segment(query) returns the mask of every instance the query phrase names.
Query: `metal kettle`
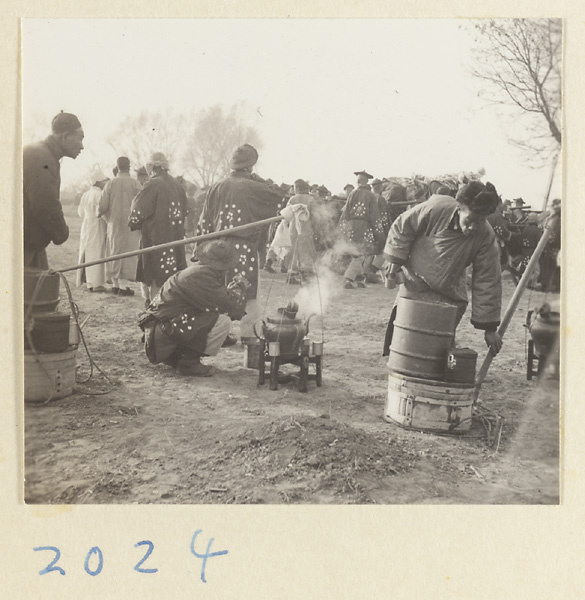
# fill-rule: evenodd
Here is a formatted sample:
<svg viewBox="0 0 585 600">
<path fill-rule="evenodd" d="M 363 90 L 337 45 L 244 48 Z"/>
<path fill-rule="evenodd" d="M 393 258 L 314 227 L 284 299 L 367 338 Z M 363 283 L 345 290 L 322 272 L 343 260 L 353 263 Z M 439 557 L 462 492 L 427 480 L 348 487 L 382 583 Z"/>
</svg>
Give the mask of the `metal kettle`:
<svg viewBox="0 0 585 600">
<path fill-rule="evenodd" d="M 259 319 L 254 325 L 254 333 L 260 339 L 265 340 L 266 343 L 277 342 L 280 344 L 280 355 L 295 355 L 299 353 L 302 341 L 307 335 L 309 331 L 309 322 L 312 314 L 305 320 L 296 317 L 299 307 L 296 302 L 290 301 L 286 307 L 277 309 L 277 316 L 264 319 Z M 257 324 L 262 323 L 261 333 L 258 332 Z"/>
</svg>

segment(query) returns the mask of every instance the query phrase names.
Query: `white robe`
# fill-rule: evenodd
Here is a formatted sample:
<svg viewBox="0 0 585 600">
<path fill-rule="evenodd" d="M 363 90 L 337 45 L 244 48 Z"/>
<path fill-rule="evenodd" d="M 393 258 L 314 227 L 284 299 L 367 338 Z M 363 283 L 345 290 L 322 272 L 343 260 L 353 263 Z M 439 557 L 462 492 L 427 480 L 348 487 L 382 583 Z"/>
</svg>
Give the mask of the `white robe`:
<svg viewBox="0 0 585 600">
<path fill-rule="evenodd" d="M 138 182 L 127 173 L 120 173 L 106 184 L 100 203 L 100 212 L 104 217 L 107 223 L 107 255 L 111 256 L 136 250 L 140 247 L 140 231 L 130 231 L 128 224 L 131 209 L 132 201 L 136 195 L 142 188 Z M 135 280 L 138 257 L 131 257 L 124 259 L 107 263 L 106 272 L 108 280 L 116 279 Z"/>
<path fill-rule="evenodd" d="M 77 213 L 83 220 L 81 225 L 79 259 L 79 264 L 105 258 L 106 246 L 106 223 L 103 218 L 98 217 L 99 206 L 102 190 L 98 187 L 92 186 L 81 198 Z M 86 281 L 88 288 L 103 286 L 105 282 L 105 265 L 101 264 L 77 270 L 77 285 L 79 286 Z"/>
</svg>

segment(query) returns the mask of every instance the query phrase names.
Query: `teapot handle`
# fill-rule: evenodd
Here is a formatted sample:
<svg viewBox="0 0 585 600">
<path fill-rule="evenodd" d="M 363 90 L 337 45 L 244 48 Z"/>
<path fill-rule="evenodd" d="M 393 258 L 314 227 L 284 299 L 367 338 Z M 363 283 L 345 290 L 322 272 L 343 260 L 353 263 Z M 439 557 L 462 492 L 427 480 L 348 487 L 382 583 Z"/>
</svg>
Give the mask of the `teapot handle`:
<svg viewBox="0 0 585 600">
<path fill-rule="evenodd" d="M 306 330 L 306 334 L 304 335 L 308 335 L 309 331 L 309 324 L 310 320 L 314 315 L 315 317 L 315 313 L 309 315 L 306 320 L 305 324 Z"/>
<path fill-rule="evenodd" d="M 260 318 L 255 321 L 253 325 L 253 331 L 257 338 L 262 340 L 266 338 L 264 334 L 266 330 L 266 324 L 264 320 Z M 256 327 L 258 321 L 262 322 L 263 327 L 262 331 L 263 335 L 261 337 L 258 333 Z"/>
</svg>

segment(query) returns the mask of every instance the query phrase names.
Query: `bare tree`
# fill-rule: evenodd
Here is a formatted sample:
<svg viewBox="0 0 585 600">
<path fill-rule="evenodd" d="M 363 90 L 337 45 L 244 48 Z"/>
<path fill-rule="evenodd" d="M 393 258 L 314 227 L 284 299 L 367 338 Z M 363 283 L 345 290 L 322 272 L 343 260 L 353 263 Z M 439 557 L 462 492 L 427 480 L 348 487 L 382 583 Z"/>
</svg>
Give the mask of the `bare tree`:
<svg viewBox="0 0 585 600">
<path fill-rule="evenodd" d="M 193 117 L 193 125 L 187 140 L 187 146 L 183 156 L 183 164 L 186 171 L 191 177 L 198 180 L 203 186 L 207 186 L 227 176 L 230 171 L 229 162 L 234 149 L 243 143 L 249 143 L 260 149 L 262 144 L 258 132 L 251 126 L 246 124 L 246 106 L 242 104 L 237 104 L 226 110 L 222 105 L 216 105 L 201 111 Z"/>
<path fill-rule="evenodd" d="M 562 23 L 560 19 L 512 19 L 508 20 L 490 20 L 475 22 L 478 46 L 474 52 L 475 65 L 472 74 L 489 85 L 479 94 L 498 104 L 511 107 L 510 119 L 507 124 L 509 140 L 524 150 L 532 163 L 547 164 L 561 149 L 561 107 Z"/>
<path fill-rule="evenodd" d="M 164 112 L 156 112 L 142 111 L 138 116 L 129 116 L 121 122 L 113 133 L 108 137 L 107 142 L 114 150 L 118 156 L 127 156 L 135 167 L 143 166 L 149 159 L 153 152 L 164 152 L 173 168 L 183 151 L 185 118 L 181 115 L 176 114 L 170 109 Z"/>
</svg>

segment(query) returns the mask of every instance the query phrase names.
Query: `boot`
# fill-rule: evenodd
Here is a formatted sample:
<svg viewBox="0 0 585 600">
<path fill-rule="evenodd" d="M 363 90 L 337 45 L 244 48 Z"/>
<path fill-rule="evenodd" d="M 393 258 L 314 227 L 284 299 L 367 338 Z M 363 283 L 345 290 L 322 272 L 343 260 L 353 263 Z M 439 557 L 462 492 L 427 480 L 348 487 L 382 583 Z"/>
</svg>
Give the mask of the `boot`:
<svg viewBox="0 0 585 600">
<path fill-rule="evenodd" d="M 263 268 L 264 271 L 271 273 L 275 273 L 275 271 L 272 266 L 272 259 L 267 259 L 265 264 Z"/>
</svg>

